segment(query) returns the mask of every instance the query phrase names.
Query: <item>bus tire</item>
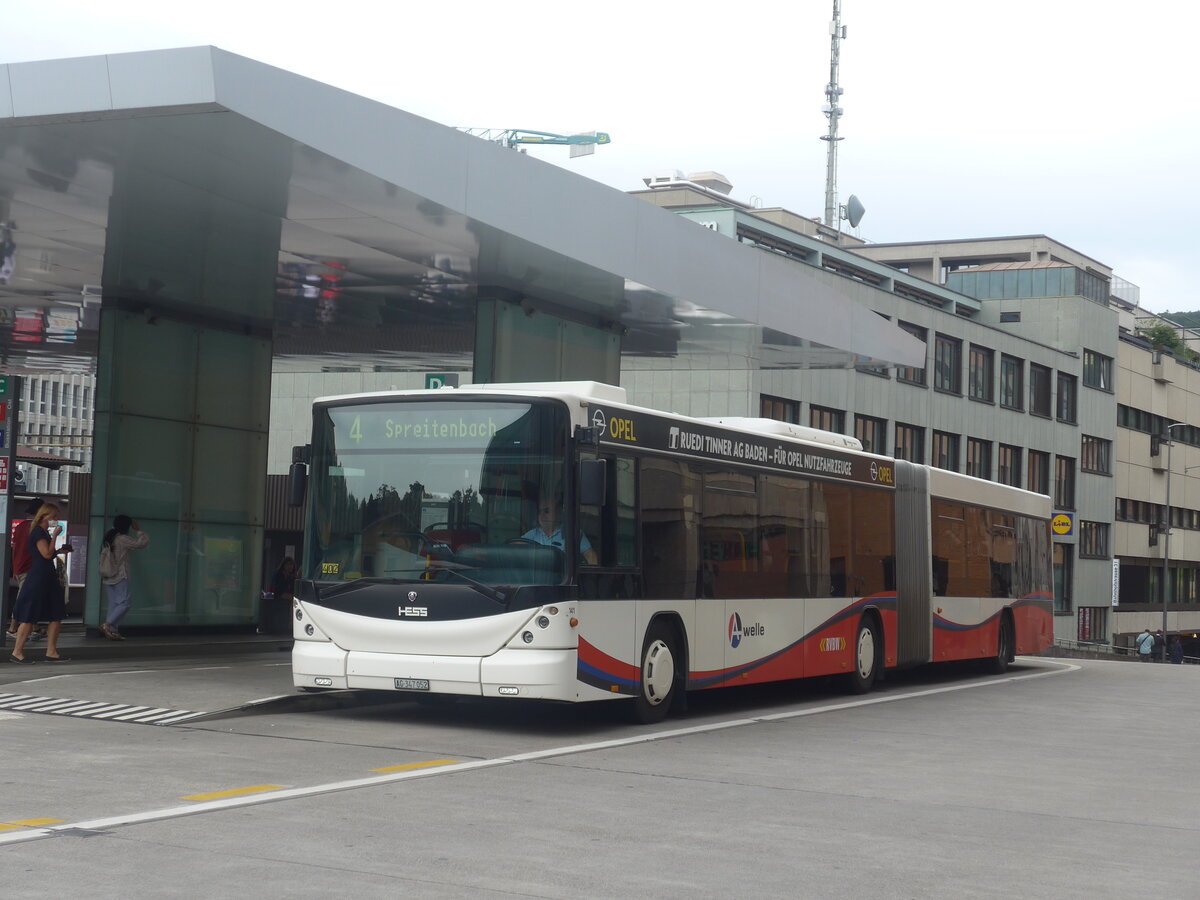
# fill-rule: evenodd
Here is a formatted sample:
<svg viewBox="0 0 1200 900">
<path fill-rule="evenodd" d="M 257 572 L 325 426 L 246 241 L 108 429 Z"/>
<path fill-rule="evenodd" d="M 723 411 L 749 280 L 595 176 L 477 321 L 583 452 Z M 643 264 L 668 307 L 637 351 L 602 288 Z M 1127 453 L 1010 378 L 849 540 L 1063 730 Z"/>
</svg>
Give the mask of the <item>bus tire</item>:
<svg viewBox="0 0 1200 900">
<path fill-rule="evenodd" d="M 1012 622 L 1008 614 L 1002 614 L 997 639 L 997 650 L 996 655 L 983 661 L 983 668 L 986 674 L 1001 675 L 1007 672 L 1009 664 L 1013 658 L 1013 633 Z"/>
<path fill-rule="evenodd" d="M 642 724 L 652 724 L 662 721 L 669 712 L 679 684 L 677 659 L 679 659 L 675 634 L 672 628 L 664 622 L 654 622 L 648 630 L 641 655 L 640 682 L 633 706 L 634 720 Z"/>
<path fill-rule="evenodd" d="M 882 647 L 879 629 L 873 616 L 863 616 L 860 620 L 856 634 L 854 646 L 853 669 L 847 677 L 847 686 L 850 693 L 857 694 L 864 694 L 870 691 L 877 679 Z"/>
</svg>

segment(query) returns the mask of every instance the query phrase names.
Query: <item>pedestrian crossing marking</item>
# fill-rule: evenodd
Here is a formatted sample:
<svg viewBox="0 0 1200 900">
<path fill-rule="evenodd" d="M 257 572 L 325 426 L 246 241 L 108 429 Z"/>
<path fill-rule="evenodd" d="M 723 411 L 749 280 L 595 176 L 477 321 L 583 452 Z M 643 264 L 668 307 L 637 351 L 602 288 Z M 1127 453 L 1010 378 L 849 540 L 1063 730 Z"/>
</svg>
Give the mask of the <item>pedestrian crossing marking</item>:
<svg viewBox="0 0 1200 900">
<path fill-rule="evenodd" d="M 181 723 L 208 714 L 203 712 L 86 700 L 78 700 L 6 693 L 0 693 L 0 710 L 55 715 L 139 724 L 165 725 Z"/>
</svg>

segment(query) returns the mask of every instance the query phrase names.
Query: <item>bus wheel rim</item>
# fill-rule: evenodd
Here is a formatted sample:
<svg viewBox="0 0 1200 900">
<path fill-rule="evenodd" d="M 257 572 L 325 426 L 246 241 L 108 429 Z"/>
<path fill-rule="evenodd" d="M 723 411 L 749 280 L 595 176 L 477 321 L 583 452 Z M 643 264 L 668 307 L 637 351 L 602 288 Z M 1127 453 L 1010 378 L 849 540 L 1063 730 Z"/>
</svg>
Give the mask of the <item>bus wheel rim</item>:
<svg viewBox="0 0 1200 900">
<path fill-rule="evenodd" d="M 857 662 L 859 675 L 864 678 L 869 676 L 874 668 L 875 658 L 875 646 L 873 630 L 864 624 L 860 629 L 857 645 Z"/>
<path fill-rule="evenodd" d="M 646 702 L 653 706 L 661 704 L 667 697 L 672 687 L 674 679 L 674 671 L 673 656 L 669 646 L 661 640 L 655 640 L 647 650 L 642 672 L 643 692 Z"/>
</svg>

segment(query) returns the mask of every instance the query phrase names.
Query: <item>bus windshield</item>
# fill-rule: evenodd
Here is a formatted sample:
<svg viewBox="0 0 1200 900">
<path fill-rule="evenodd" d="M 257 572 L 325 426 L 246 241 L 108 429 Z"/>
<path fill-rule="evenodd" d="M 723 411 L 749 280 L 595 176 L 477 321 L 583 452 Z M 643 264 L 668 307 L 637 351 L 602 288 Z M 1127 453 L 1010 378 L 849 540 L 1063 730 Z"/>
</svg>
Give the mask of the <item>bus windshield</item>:
<svg viewBox="0 0 1200 900">
<path fill-rule="evenodd" d="M 414 399 L 322 407 L 316 415 L 311 466 L 307 566 L 309 579 L 346 582 L 363 578 L 395 580 L 449 580 L 497 585 L 562 583 L 566 570 L 562 529 L 567 426 L 566 409 L 559 402 L 461 401 Z M 539 527 L 539 513 L 543 522 L 557 516 L 558 531 Z"/>
</svg>

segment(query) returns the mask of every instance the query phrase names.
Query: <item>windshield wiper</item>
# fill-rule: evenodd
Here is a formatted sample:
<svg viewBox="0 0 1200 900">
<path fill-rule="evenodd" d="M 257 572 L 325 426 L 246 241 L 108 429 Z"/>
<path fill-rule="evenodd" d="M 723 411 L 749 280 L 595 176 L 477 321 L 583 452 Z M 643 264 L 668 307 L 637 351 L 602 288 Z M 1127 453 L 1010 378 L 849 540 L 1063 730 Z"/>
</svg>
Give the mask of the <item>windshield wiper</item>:
<svg viewBox="0 0 1200 900">
<path fill-rule="evenodd" d="M 436 566 L 436 570 L 446 572 L 460 577 L 479 592 L 495 602 L 503 604 L 507 602 L 507 597 L 503 592 L 468 576 L 455 568 L 444 566 Z"/>
</svg>

